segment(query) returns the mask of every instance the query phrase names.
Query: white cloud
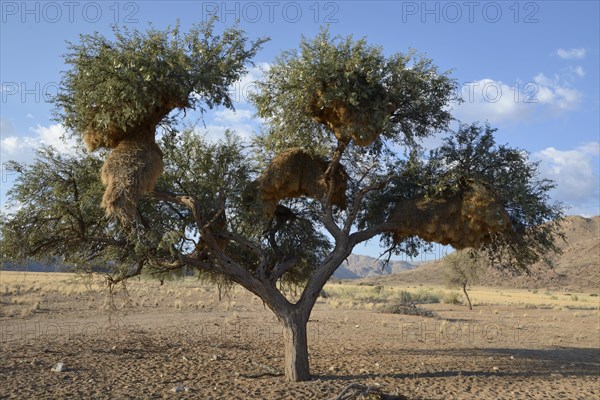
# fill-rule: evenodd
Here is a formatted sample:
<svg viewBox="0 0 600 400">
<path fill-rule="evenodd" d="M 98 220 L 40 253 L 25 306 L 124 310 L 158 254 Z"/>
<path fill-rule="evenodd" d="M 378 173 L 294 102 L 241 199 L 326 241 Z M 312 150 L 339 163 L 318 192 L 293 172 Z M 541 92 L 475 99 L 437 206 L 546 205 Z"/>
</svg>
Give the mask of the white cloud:
<svg viewBox="0 0 600 400">
<path fill-rule="evenodd" d="M 231 123 L 238 124 L 245 120 L 251 120 L 254 114 L 252 111 L 245 109 L 239 109 L 239 108 L 234 111 L 230 109 L 224 109 L 218 110 L 214 112 L 214 120 L 219 123 Z"/>
<path fill-rule="evenodd" d="M 543 177 L 553 180 L 557 186 L 552 192 L 552 197 L 556 200 L 562 201 L 571 207 L 570 213 L 575 213 L 589 216 L 598 214 L 600 203 L 600 178 L 597 171 L 597 167 L 600 155 L 600 142 L 591 142 L 570 150 L 559 150 L 553 147 L 549 147 L 533 154 L 533 158 L 540 161 L 540 172 Z"/>
<path fill-rule="evenodd" d="M 582 78 L 585 76 L 585 72 L 583 68 L 584 67 L 578 66 L 574 67 L 570 67 L 570 70 L 574 73 L 579 77 Z"/>
<path fill-rule="evenodd" d="M 229 89 L 236 109 L 235 111 L 223 108 L 212 112 L 213 123 L 207 125 L 205 130 L 200 130 L 200 132 L 205 132 L 208 140 L 216 141 L 224 137 L 224 134 L 227 129 L 234 131 L 244 139 L 248 139 L 253 136 L 258 129 L 262 119 L 255 116 L 255 112 L 249 102 L 250 95 L 258 90 L 256 82 L 264 78 L 265 73 L 270 69 L 270 63 L 258 63 L 253 67 L 249 68 L 247 74 L 233 84 Z"/>
<path fill-rule="evenodd" d="M 538 93 L 536 97 L 540 104 L 544 104 L 556 107 L 562 110 L 575 109 L 581 101 L 583 95 L 577 90 L 572 88 L 561 82 L 560 78 L 556 76 L 552 79 L 548 78 L 542 72 L 534 77 L 534 80 Z"/>
<path fill-rule="evenodd" d="M 243 104 L 249 102 L 249 96 L 257 91 L 256 82 L 262 79 L 267 71 L 271 68 L 269 63 L 257 63 L 254 67 L 249 68 L 248 73 L 230 87 L 230 92 L 235 103 Z"/>
<path fill-rule="evenodd" d="M 461 88 L 461 95 L 464 101 L 463 103 L 454 107 L 458 117 L 464 121 L 481 120 L 486 120 L 493 123 L 504 121 L 519 121 L 528 119 L 541 112 L 551 113 L 551 115 L 557 115 L 557 111 L 573 110 L 581 103 L 582 93 L 568 85 L 557 76 L 551 79 L 540 73 L 530 82 L 517 82 L 510 84 L 488 78 L 464 84 Z"/>
<path fill-rule="evenodd" d="M 196 131 L 200 134 L 205 136 L 207 140 L 215 142 L 224 138 L 227 130 L 233 131 L 236 134 L 242 138 L 242 140 L 247 140 L 255 135 L 255 130 L 252 125 L 248 124 L 242 124 L 220 125 L 213 124 L 209 125 L 206 125 L 206 128 L 197 127 Z"/>
<path fill-rule="evenodd" d="M 2 119 L 2 134 L 0 156 L 1 160 L 12 160 L 28 163 L 34 161 L 36 149 L 43 145 L 50 145 L 64 152 L 69 153 L 75 151 L 75 141 L 72 139 L 62 140 L 65 130 L 61 124 L 55 124 L 47 126 L 38 125 L 29 129 L 31 134 L 23 136 L 17 134 L 8 121 Z"/>
<path fill-rule="evenodd" d="M 462 104 L 456 106 L 455 109 L 460 119 L 467 120 L 486 120 L 493 123 L 506 120 L 511 120 L 513 121 L 525 119 L 531 114 L 535 105 L 530 102 L 526 94 L 522 93 L 523 85 L 516 85 L 510 86 L 502 82 L 487 78 L 478 81 L 470 82 L 462 86 L 461 91 L 461 95 L 464 101 Z"/>
<path fill-rule="evenodd" d="M 3 138 L 1 142 L 3 149 L 9 153 L 13 153 L 17 147 L 18 145 L 18 137 L 14 136 L 9 136 L 11 137 Z"/>
<path fill-rule="evenodd" d="M 0 158 L 4 161 L 12 160 L 20 162 L 29 162 L 33 161 L 35 154 L 35 149 L 39 146 L 39 142 L 32 138 L 28 137 L 9 136 L 7 137 L 3 137 L 0 142 L 1 147 L 0 154 Z"/>
<path fill-rule="evenodd" d="M 574 48 L 567 50 L 560 48 L 556 50 L 556 53 L 560 58 L 565 59 L 583 59 L 586 55 L 586 49 L 584 48 Z"/>
<path fill-rule="evenodd" d="M 41 144 L 52 146 L 56 148 L 70 152 L 74 150 L 76 143 L 73 139 L 67 136 L 65 128 L 59 124 L 54 124 L 47 127 L 39 125 L 29 129 L 36 134 Z"/>
</svg>

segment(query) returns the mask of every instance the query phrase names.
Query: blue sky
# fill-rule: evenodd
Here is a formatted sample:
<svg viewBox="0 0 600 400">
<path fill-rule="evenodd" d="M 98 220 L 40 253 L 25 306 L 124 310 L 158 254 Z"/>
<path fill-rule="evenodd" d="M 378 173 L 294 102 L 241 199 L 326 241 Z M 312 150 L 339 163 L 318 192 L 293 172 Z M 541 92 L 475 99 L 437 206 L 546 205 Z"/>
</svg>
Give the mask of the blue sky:
<svg viewBox="0 0 600 400">
<path fill-rule="evenodd" d="M 46 95 L 56 93 L 61 71 L 65 69 L 62 57 L 66 50 L 65 40 L 77 41 L 79 34 L 97 31 L 111 35 L 110 27 L 114 22 L 142 30 L 150 23 L 161 29 L 180 19 L 184 28 L 215 13 L 222 18 L 221 27 L 239 21 L 251 38 L 266 36 L 271 38 L 256 58 L 257 65 L 265 67 L 283 50 L 296 47 L 301 36 L 314 36 L 322 25 L 329 24 L 332 33 L 367 38 L 370 44 L 382 46 L 386 53 L 406 52 L 411 48 L 430 57 L 441 70 L 452 70 L 460 85 L 465 102 L 454 110 L 454 116 L 465 122 L 488 121 L 498 129 L 498 141 L 526 149 L 540 164 L 541 175 L 555 180 L 559 186 L 551 195 L 571 207 L 567 214 L 600 215 L 599 170 L 600 135 L 599 116 L 599 29 L 600 11 L 598 1 L 463 1 L 454 2 L 420 1 L 257 1 L 234 2 L 172 1 L 43 2 L 1 1 L 0 62 L 1 97 L 0 124 L 1 164 L 9 159 L 32 160 L 35 147 L 43 143 L 61 146 L 62 127 L 51 119 L 51 105 L 46 102 Z M 237 114 L 220 108 L 205 116 L 208 137 L 218 138 L 227 127 L 245 136 L 252 135 L 259 127 L 243 94 L 260 75 L 260 68 L 253 68 L 245 79 L 235 86 Z M 3 169 L 0 191 L 0 207 L 4 209 L 8 190 L 14 178 Z M 378 256 L 378 247 L 373 244 L 357 251 Z M 426 144 L 433 146 L 440 140 L 432 137 Z"/>
</svg>

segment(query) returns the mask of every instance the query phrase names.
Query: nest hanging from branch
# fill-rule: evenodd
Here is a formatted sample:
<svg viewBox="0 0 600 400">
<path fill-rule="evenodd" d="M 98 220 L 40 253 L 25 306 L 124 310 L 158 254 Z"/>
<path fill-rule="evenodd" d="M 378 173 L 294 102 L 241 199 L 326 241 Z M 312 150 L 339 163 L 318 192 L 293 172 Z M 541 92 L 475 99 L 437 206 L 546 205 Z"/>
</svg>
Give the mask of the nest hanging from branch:
<svg viewBox="0 0 600 400">
<path fill-rule="evenodd" d="M 376 140 L 381 132 L 381 129 L 368 130 L 364 128 L 368 121 L 361 121 L 361 114 L 357 113 L 352 113 L 347 106 L 339 102 L 332 102 L 331 106 L 325 107 L 319 107 L 316 99 L 311 106 L 311 113 L 314 120 L 328 127 L 340 142 L 348 143 L 352 140 L 357 146 L 368 146 Z"/>
<path fill-rule="evenodd" d="M 115 216 L 124 224 L 137 219 L 137 204 L 140 198 L 147 192 L 152 191 L 157 180 L 163 170 L 162 152 L 153 139 L 154 134 L 152 132 L 152 140 L 137 140 L 140 138 L 122 140 L 106 159 L 101 169 L 101 179 L 106 188 L 101 205 L 109 216 Z"/>
<path fill-rule="evenodd" d="M 258 201 L 265 215 L 271 219 L 274 215 L 279 201 L 286 198 L 295 198 L 305 196 L 315 199 L 320 199 L 326 195 L 327 185 L 325 173 L 329 165 L 328 161 L 318 156 L 311 154 L 300 148 L 291 148 L 280 153 L 270 162 L 267 168 L 260 177 L 249 185 L 246 195 L 246 203 Z M 331 203 L 344 210 L 346 205 L 347 174 L 340 164 L 333 177 L 333 190 Z"/>
<path fill-rule="evenodd" d="M 89 151 L 94 151 L 101 148 L 115 149 L 121 141 L 125 140 L 134 141 L 154 141 L 155 131 L 157 126 L 174 108 L 185 106 L 182 101 L 169 100 L 164 100 L 163 105 L 154 107 L 155 108 L 132 126 L 125 128 L 113 125 L 101 130 L 91 128 L 83 132 L 83 140 L 86 146 Z"/>
<path fill-rule="evenodd" d="M 309 113 L 315 121 L 324 125 L 333 132 L 336 138 L 341 142 L 347 143 L 352 140 L 357 146 L 367 146 L 374 142 L 383 131 L 385 118 L 389 117 L 394 108 L 389 104 L 385 105 L 384 109 L 373 109 L 374 104 L 381 106 L 385 104 L 386 94 L 385 88 L 381 85 L 368 84 L 365 76 L 360 75 L 353 78 L 353 86 L 363 89 L 361 96 L 357 102 L 352 103 L 345 98 L 338 98 L 328 99 L 325 93 L 336 86 L 332 83 L 323 84 L 324 90 L 318 90 L 309 106 Z"/>
<path fill-rule="evenodd" d="M 495 234 L 505 234 L 510 235 L 514 232 L 508 213 L 492 194 L 489 190 L 481 185 L 474 184 L 470 187 L 448 197 L 436 199 L 428 199 L 422 198 L 405 200 L 399 203 L 390 219 L 394 227 L 392 231 L 394 241 L 398 243 L 411 236 L 418 236 L 423 240 L 452 246 L 457 249 L 461 249 L 469 247 L 476 248 L 491 241 Z"/>
<path fill-rule="evenodd" d="M 116 216 L 125 226 L 138 219 L 137 210 L 137 204 L 140 198 L 147 192 L 152 191 L 157 180 L 163 170 L 162 152 L 155 141 L 156 126 L 175 108 L 184 106 L 184 102 L 166 98 L 133 127 L 124 128 L 115 126 L 111 126 L 101 132 L 89 129 L 83 133 L 83 139 L 89 151 L 93 151 L 100 148 L 108 148 L 113 150 L 107 157 L 101 171 L 101 179 L 106 188 L 101 204 L 108 216 Z"/>
</svg>

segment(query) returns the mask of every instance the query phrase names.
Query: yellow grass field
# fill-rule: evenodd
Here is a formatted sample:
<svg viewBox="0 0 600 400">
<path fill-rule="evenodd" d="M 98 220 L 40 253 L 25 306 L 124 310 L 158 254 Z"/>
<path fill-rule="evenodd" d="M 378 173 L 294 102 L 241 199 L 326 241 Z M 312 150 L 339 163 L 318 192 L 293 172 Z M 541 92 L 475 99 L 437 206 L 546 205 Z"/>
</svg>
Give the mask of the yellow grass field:
<svg viewBox="0 0 600 400">
<path fill-rule="evenodd" d="M 534 308 L 548 308 L 597 309 L 600 305 L 598 293 L 588 292 L 565 292 L 534 289 L 505 289 L 479 287 L 477 286 L 467 290 L 474 306 L 482 305 L 519 306 Z M 462 299 L 462 291 L 450 289 L 440 286 L 410 286 L 394 285 L 386 286 L 374 284 L 365 285 L 345 283 L 343 284 L 328 284 L 324 289 L 332 300 L 351 301 L 358 305 L 362 303 L 384 303 L 397 302 L 401 300 L 401 292 L 405 291 L 423 297 L 431 296 L 440 298 L 441 302 L 449 295 L 457 296 Z"/>
</svg>

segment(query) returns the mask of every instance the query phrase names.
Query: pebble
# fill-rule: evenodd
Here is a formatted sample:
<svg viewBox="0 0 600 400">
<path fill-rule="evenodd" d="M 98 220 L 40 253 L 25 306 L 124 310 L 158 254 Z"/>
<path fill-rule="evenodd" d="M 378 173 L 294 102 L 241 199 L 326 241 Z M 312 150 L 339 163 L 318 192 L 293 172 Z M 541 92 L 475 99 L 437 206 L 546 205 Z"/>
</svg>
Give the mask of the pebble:
<svg viewBox="0 0 600 400">
<path fill-rule="evenodd" d="M 66 368 L 65 369 L 64 363 L 58 363 L 54 365 L 51 370 L 53 372 L 64 372 Z"/>
</svg>

